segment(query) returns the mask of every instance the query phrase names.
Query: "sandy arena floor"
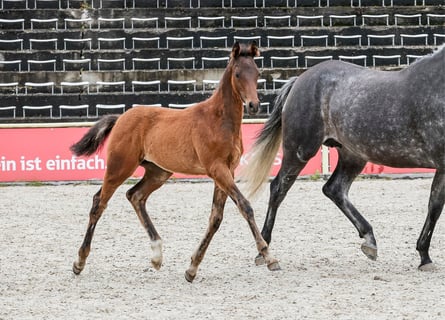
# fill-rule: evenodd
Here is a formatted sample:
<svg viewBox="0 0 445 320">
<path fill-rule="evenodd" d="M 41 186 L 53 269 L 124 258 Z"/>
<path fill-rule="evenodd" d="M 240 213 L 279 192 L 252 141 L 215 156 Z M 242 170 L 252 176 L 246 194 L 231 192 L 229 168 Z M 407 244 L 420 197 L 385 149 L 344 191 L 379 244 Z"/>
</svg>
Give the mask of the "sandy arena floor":
<svg viewBox="0 0 445 320">
<path fill-rule="evenodd" d="M 184 276 L 192 253 L 205 231 L 211 204 L 213 185 L 209 183 L 168 183 L 150 198 L 147 209 L 164 241 L 164 264 L 159 272 L 150 266 L 150 242 L 124 194 L 130 186 L 125 184 L 115 194 L 97 228 L 90 256 L 83 274 L 76 276 L 70 271 L 86 228 L 92 196 L 98 189 L 99 185 L 0 186 L 0 319 L 261 319 L 445 319 L 445 240 L 444 219 L 439 220 L 431 247 L 431 255 L 438 268 L 433 273 L 417 271 L 419 260 L 415 245 L 426 215 L 431 178 L 410 180 L 360 180 L 354 183 L 350 195 L 357 207 L 373 225 L 379 248 L 379 259 L 375 262 L 368 260 L 360 251 L 361 240 L 350 222 L 321 192 L 322 181 L 297 181 L 279 211 L 271 248 L 274 255 L 279 259 L 282 270 L 274 273 L 253 264 L 256 251 L 253 238 L 246 223 L 231 202 L 227 204 L 224 221 L 210 246 L 193 285 L 185 281 Z M 257 222 L 261 229 L 269 193 L 266 189 L 253 203 Z"/>
</svg>

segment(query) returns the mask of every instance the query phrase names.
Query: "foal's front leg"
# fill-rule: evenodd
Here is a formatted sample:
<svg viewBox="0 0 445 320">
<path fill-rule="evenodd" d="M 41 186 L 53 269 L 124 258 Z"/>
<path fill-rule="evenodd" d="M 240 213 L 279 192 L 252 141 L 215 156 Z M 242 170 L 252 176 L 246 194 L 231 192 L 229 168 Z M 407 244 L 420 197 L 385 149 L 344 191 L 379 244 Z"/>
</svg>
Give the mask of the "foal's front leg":
<svg viewBox="0 0 445 320">
<path fill-rule="evenodd" d="M 224 190 L 230 198 L 234 201 L 243 217 L 246 219 L 256 242 L 257 249 L 260 255 L 263 256 L 269 270 L 273 271 L 280 269 L 278 262 L 269 252 L 269 247 L 267 243 L 263 238 L 254 219 L 254 212 L 249 202 L 242 194 L 234 182 L 233 173 L 222 166 L 214 166 L 213 176 L 212 177 L 220 188 Z"/>
<path fill-rule="evenodd" d="M 211 214 L 209 220 L 209 224 L 207 229 L 205 235 L 196 251 L 192 254 L 191 263 L 189 269 L 185 273 L 185 277 L 187 281 L 192 282 L 197 274 L 198 267 L 202 260 L 209 245 L 211 240 L 218 229 L 222 221 L 224 208 L 226 202 L 227 196 L 225 192 L 223 191 L 215 184 Z"/>
<path fill-rule="evenodd" d="M 239 209 L 242 215 L 247 221 L 255 240 L 259 254 L 263 257 L 266 264 L 269 270 L 273 271 L 280 270 L 280 267 L 277 259 L 272 256 L 269 251 L 269 247 L 267 243 L 263 238 L 260 232 L 254 219 L 254 213 L 252 208 L 250 204 L 247 199 L 243 196 L 237 187 L 234 184 L 233 187 L 231 197 Z"/>
</svg>

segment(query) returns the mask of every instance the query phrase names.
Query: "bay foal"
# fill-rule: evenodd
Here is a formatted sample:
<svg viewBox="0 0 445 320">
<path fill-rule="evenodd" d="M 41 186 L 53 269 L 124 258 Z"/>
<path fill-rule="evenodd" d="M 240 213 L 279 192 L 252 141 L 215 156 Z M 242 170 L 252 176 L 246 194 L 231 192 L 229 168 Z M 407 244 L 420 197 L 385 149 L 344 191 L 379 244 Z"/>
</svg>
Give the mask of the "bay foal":
<svg viewBox="0 0 445 320">
<path fill-rule="evenodd" d="M 225 203 L 228 196 L 232 199 L 247 222 L 253 234 L 259 254 L 263 256 L 270 270 L 279 269 L 278 261 L 270 255 L 267 243 L 263 239 L 255 222 L 252 207 L 234 183 L 234 172 L 239 163 L 243 150 L 241 131 L 241 126 L 245 104 L 249 113 L 254 114 L 258 111 L 259 103 L 257 92 L 258 69 L 253 59 L 260 54 L 255 42 L 247 46 L 234 43 L 229 62 L 218 87 L 210 98 L 184 110 L 176 110 L 160 107 L 144 106 L 132 108 L 120 116 L 112 115 L 101 118 L 85 135 L 82 139 L 71 147 L 72 152 L 78 156 L 94 154 L 109 135 L 107 154 L 107 167 L 101 189 L 94 196 L 87 230 L 78 254 L 78 260 L 74 262 L 73 271 L 77 275 L 84 269 L 96 225 L 116 189 L 140 166 L 145 167 L 145 173 L 141 180 L 127 192 L 127 197 L 133 206 L 142 224 L 148 232 L 153 250 L 152 265 L 158 270 L 162 265 L 162 241 L 146 211 L 146 201 L 151 193 L 162 186 L 174 172 L 195 175 L 207 175 L 215 181 L 212 208 L 205 236 L 192 256 L 190 266 L 185 273 L 186 281 L 193 282 L 200 263 L 213 236 L 219 227 L 222 220 Z"/>
</svg>

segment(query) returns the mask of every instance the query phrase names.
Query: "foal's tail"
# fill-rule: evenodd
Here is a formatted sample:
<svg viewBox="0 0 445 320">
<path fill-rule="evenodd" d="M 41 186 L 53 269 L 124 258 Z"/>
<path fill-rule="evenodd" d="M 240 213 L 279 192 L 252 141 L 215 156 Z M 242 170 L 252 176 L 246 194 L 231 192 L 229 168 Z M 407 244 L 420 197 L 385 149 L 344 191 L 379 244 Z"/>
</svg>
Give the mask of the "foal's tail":
<svg viewBox="0 0 445 320">
<path fill-rule="evenodd" d="M 107 137 L 111 131 L 115 124 L 119 116 L 117 115 L 108 115 L 101 118 L 79 141 L 71 146 L 70 149 L 76 156 L 83 156 L 81 155 L 89 156 L 96 152 L 100 148 L 102 147 Z"/>
<path fill-rule="evenodd" d="M 267 178 L 276 155 L 282 140 L 282 124 L 281 120 L 283 107 L 290 91 L 297 77 L 292 77 L 282 88 L 275 99 L 274 104 L 274 110 L 266 122 L 264 127 L 259 133 L 251 151 L 249 152 L 248 165 L 241 173 L 241 180 L 246 182 L 246 189 L 249 198 L 255 195 Z"/>
</svg>

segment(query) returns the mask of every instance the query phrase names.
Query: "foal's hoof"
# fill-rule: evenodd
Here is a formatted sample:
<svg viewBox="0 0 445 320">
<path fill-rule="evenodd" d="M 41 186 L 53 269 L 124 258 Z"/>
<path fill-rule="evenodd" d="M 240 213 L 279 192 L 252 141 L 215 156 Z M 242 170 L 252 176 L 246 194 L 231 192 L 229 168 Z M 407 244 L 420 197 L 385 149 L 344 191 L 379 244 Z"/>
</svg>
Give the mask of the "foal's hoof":
<svg viewBox="0 0 445 320">
<path fill-rule="evenodd" d="M 155 240 L 151 242 L 151 248 L 153 252 L 153 255 L 151 259 L 152 266 L 157 270 L 158 270 L 161 268 L 163 256 L 162 258 L 162 240 L 158 239 L 160 240 Z"/>
<path fill-rule="evenodd" d="M 258 266 L 263 265 L 265 264 L 265 260 L 263 256 L 260 254 L 258 254 L 255 259 L 255 265 Z"/>
<path fill-rule="evenodd" d="M 152 265 L 156 270 L 160 270 L 160 269 L 162 265 L 162 260 L 156 260 L 152 259 L 151 261 Z"/>
<path fill-rule="evenodd" d="M 267 266 L 270 271 L 278 271 L 282 269 L 280 267 L 278 261 L 274 261 L 270 263 Z"/>
<path fill-rule="evenodd" d="M 72 270 L 74 274 L 79 275 L 82 271 L 84 267 L 84 264 L 83 266 L 79 266 L 77 262 L 75 262 L 74 261 Z"/>
<path fill-rule="evenodd" d="M 436 265 L 433 263 L 428 263 L 426 264 L 421 265 L 417 268 L 421 271 L 430 272 L 436 271 L 437 269 Z"/>
<path fill-rule="evenodd" d="M 192 283 L 196 275 L 196 274 L 194 275 L 190 274 L 188 270 L 186 271 L 185 272 L 185 279 L 190 283 Z"/>
<path fill-rule="evenodd" d="M 364 243 L 361 245 L 361 249 L 364 254 L 370 259 L 374 261 L 378 260 L 377 259 L 377 247 Z"/>
</svg>

